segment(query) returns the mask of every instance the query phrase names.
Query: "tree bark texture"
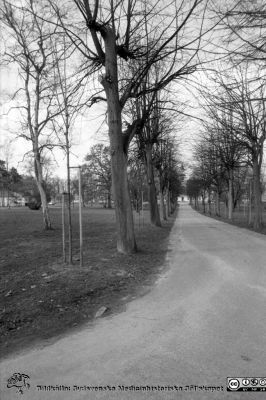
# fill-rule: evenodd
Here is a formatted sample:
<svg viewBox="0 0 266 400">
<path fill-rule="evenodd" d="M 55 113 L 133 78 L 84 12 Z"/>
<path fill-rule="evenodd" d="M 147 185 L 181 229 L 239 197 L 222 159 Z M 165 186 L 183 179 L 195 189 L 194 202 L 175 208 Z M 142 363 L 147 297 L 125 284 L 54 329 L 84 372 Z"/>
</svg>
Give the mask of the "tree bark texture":
<svg viewBox="0 0 266 400">
<path fill-rule="evenodd" d="M 122 129 L 122 123 L 121 106 L 119 100 L 119 94 L 117 74 L 117 69 L 116 46 L 115 35 L 111 29 L 107 28 L 104 38 L 105 44 L 105 74 L 101 82 L 105 90 L 107 101 L 107 106 L 109 133 L 111 157 L 112 181 L 115 206 L 117 233 L 117 251 L 124 254 L 129 254 L 136 251 L 136 245 L 134 231 L 133 215 L 130 198 L 127 173 L 127 156 L 124 151 Z"/>
</svg>

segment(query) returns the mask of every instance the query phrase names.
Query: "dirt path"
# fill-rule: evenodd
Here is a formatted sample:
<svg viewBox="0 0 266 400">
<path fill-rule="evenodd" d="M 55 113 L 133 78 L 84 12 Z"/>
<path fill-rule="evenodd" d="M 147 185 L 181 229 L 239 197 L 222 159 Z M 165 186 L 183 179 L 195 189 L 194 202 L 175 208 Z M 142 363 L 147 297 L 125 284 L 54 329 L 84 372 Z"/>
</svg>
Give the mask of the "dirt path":
<svg viewBox="0 0 266 400">
<path fill-rule="evenodd" d="M 120 314 L 100 320 L 91 328 L 86 328 L 77 333 L 59 340 L 47 347 L 36 349 L 16 357 L 5 360 L 0 364 L 1 384 L 1 400 L 25 399 L 78 400 L 85 399 L 233 399 L 262 399 L 263 393 L 226 393 L 226 376 L 265 376 L 266 320 L 265 310 L 266 292 L 266 255 L 265 236 L 216 221 L 198 214 L 187 205 L 183 205 L 171 234 L 168 257 L 169 269 L 148 294 L 128 304 L 127 310 Z M 30 388 L 25 388 L 23 395 L 17 394 L 15 388 L 6 388 L 7 379 L 15 372 L 27 374 Z M 217 387 L 212 393 L 208 387 Z"/>
</svg>

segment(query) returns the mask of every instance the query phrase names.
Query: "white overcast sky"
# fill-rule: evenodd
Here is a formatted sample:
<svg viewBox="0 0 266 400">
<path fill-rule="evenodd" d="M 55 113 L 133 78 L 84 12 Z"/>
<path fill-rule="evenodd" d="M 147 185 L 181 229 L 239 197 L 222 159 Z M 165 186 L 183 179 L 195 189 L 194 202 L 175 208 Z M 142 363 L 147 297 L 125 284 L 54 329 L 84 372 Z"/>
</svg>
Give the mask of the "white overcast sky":
<svg viewBox="0 0 266 400">
<path fill-rule="evenodd" d="M 11 149 L 9 157 L 9 167 L 14 166 L 21 173 L 25 173 L 24 162 L 24 157 L 26 153 L 31 151 L 31 143 L 21 138 L 16 138 L 19 128 L 20 115 L 17 110 L 9 110 L 14 105 L 12 101 L 8 101 L 8 95 L 12 95 L 19 88 L 19 79 L 16 67 L 11 65 L 7 68 L 1 68 L 0 81 L 1 96 L 0 101 L 0 159 L 6 160 L 6 148 L 5 144 L 11 140 Z M 71 161 L 71 165 L 75 166 L 82 164 L 85 156 L 93 144 L 100 142 L 108 145 L 107 125 L 104 124 L 106 103 L 98 104 L 87 110 L 85 114 L 79 117 L 76 121 L 72 134 Z M 180 154 L 181 152 L 185 161 L 190 160 L 191 138 L 195 132 L 198 122 L 191 122 L 185 121 L 176 134 L 179 142 L 182 142 Z M 66 178 L 66 161 L 62 150 L 54 150 L 54 156 L 50 156 L 56 160 L 53 167 L 53 175 Z M 184 91 L 183 96 L 192 96 Z M 196 110 L 191 110 L 192 113 L 197 114 Z M 180 87 L 177 91 L 180 97 Z"/>
<path fill-rule="evenodd" d="M 20 173 L 24 173 L 23 161 L 25 154 L 31 150 L 31 143 L 21 138 L 16 138 L 19 129 L 20 113 L 16 110 L 10 110 L 15 103 L 8 100 L 8 96 L 13 94 L 19 88 L 19 81 L 16 67 L 11 65 L 7 68 L 1 68 L 0 79 L 0 88 L 1 92 L 0 103 L 0 159 L 6 160 L 6 144 L 11 140 L 11 149 L 9 157 L 9 166 L 17 168 Z M 76 121 L 72 134 L 71 163 L 74 166 L 82 164 L 85 156 L 93 144 L 100 142 L 108 144 L 108 138 L 106 132 L 106 125 L 102 124 L 104 120 L 105 103 L 101 105 L 97 105 L 87 110 L 85 114 L 79 117 Z M 53 169 L 53 174 L 65 178 L 66 174 L 66 165 L 65 156 L 62 150 L 55 150 L 51 158 L 56 160 Z"/>
<path fill-rule="evenodd" d="M 5 146 L 1 148 L 10 138 L 12 141 L 11 150 L 11 156 L 8 164 L 17 168 L 19 172 L 23 173 L 23 158 L 26 152 L 31 150 L 30 143 L 22 139 L 18 139 L 14 140 L 19 126 L 18 122 L 19 118 L 18 112 L 12 112 L 5 116 L 11 105 L 7 100 L 7 94 L 13 94 L 19 87 L 19 80 L 17 71 L 15 65 L 9 65 L 8 68 L 1 68 L 0 73 L 0 88 L 1 92 L 0 99 L 0 158 L 5 160 Z M 104 120 L 104 111 L 107 104 L 103 103 L 99 105 L 95 105 L 86 112 L 86 114 L 77 119 L 73 132 L 73 140 L 71 150 L 71 163 L 73 166 L 82 164 L 84 157 L 88 152 L 91 146 L 99 141 L 108 144 L 108 137 L 106 133 L 107 128 L 106 125 L 102 128 L 100 132 L 98 130 Z M 200 127 L 200 122 L 192 119 L 187 119 L 184 123 L 180 125 L 176 134 L 178 140 L 181 144 L 180 152 L 186 164 L 192 161 L 191 148 L 197 137 Z M 185 83 L 183 87 L 178 85 L 176 91 L 177 99 L 190 101 L 193 108 L 187 108 L 185 111 L 193 115 L 201 117 L 202 113 L 198 107 L 196 90 L 187 90 Z M 66 174 L 65 158 L 61 150 L 58 150 L 53 153 L 57 161 L 53 169 L 53 174 L 64 178 Z M 206 80 L 204 74 L 198 73 L 191 79 L 197 82 Z"/>
</svg>

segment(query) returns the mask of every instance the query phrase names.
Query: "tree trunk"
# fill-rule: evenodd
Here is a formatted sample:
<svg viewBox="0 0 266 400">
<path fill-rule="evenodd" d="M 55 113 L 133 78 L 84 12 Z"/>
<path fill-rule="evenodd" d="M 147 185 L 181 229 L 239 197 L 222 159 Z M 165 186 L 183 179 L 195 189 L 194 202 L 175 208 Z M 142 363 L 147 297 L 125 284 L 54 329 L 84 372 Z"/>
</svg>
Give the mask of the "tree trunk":
<svg viewBox="0 0 266 400">
<path fill-rule="evenodd" d="M 166 200 L 166 213 L 167 217 L 170 217 L 171 214 L 170 209 L 170 194 L 169 187 L 167 187 Z"/>
<path fill-rule="evenodd" d="M 163 220 L 167 221 L 165 220 L 167 220 L 166 211 L 165 205 L 164 196 L 161 190 L 160 191 L 160 213 L 163 218 Z"/>
<path fill-rule="evenodd" d="M 70 157 L 69 150 L 70 152 L 69 141 L 69 133 L 67 129 L 65 136 L 66 142 L 67 167 L 67 205 L 68 225 L 69 246 L 69 251 L 68 256 L 69 264 L 72 264 L 72 227 L 71 206 L 71 192 L 70 171 Z"/>
<path fill-rule="evenodd" d="M 215 211 L 216 215 L 220 217 L 220 194 L 218 190 L 216 191 L 215 206 Z"/>
<path fill-rule="evenodd" d="M 10 207 L 10 195 L 9 184 L 7 184 L 7 207 Z"/>
<path fill-rule="evenodd" d="M 167 199 L 165 195 L 163 195 L 163 219 L 166 220 L 167 220 L 167 216 L 166 203 Z"/>
<path fill-rule="evenodd" d="M 252 179 L 249 180 L 248 195 L 249 199 L 248 204 L 248 225 L 251 225 L 252 223 Z"/>
<path fill-rule="evenodd" d="M 208 212 L 210 216 L 211 214 L 211 204 L 210 191 L 208 191 Z"/>
<path fill-rule="evenodd" d="M 155 188 L 154 174 L 152 162 L 152 147 L 149 143 L 149 145 L 147 145 L 145 149 L 146 159 L 146 170 L 148 186 L 148 193 L 150 209 L 150 223 L 156 226 L 161 227 L 161 223 L 158 205 L 157 203 L 156 186 Z"/>
<path fill-rule="evenodd" d="M 233 173 L 230 169 L 229 174 L 228 191 L 228 219 L 231 220 L 232 220 L 233 212 Z"/>
<path fill-rule="evenodd" d="M 202 200 L 203 212 L 205 215 L 206 211 L 205 198 L 205 191 L 202 195 Z"/>
<path fill-rule="evenodd" d="M 127 160 L 126 156 L 121 149 L 116 141 L 112 137 L 111 143 L 112 155 L 111 159 L 112 163 L 113 191 L 114 195 L 116 219 L 117 231 L 117 246 L 118 252 L 125 254 L 129 254 L 136 251 L 136 246 L 134 232 L 133 217 L 128 187 L 127 168 Z"/>
<path fill-rule="evenodd" d="M 160 191 L 159 195 L 160 201 L 160 214 L 164 221 L 166 221 L 167 220 L 166 211 L 165 203 L 164 199 L 164 195 L 162 185 L 162 179 L 160 175 Z"/>
<path fill-rule="evenodd" d="M 49 213 L 47 198 L 45 190 L 43 184 L 42 172 L 42 168 L 40 160 L 40 156 L 38 152 L 34 154 L 35 158 L 34 162 L 35 170 L 35 176 L 38 189 L 40 194 L 41 200 L 41 204 L 43 216 L 44 229 L 48 230 L 52 229 Z"/>
<path fill-rule="evenodd" d="M 262 214 L 261 193 L 260 172 L 260 170 L 257 158 L 253 161 L 253 177 L 254 197 L 254 211 L 253 228 L 259 231 L 262 227 Z"/>
<path fill-rule="evenodd" d="M 121 108 L 119 100 L 119 94 L 117 74 L 116 41 L 115 34 L 111 29 L 106 28 L 107 31 L 104 37 L 105 45 L 105 76 L 103 76 L 101 82 L 105 90 L 107 101 L 107 108 L 111 158 L 112 179 L 113 191 L 115 206 L 117 233 L 117 251 L 124 254 L 129 254 L 136 251 L 136 245 L 134 231 L 133 216 L 129 192 L 127 173 L 127 156 L 124 151 L 122 128 L 122 123 Z"/>
</svg>

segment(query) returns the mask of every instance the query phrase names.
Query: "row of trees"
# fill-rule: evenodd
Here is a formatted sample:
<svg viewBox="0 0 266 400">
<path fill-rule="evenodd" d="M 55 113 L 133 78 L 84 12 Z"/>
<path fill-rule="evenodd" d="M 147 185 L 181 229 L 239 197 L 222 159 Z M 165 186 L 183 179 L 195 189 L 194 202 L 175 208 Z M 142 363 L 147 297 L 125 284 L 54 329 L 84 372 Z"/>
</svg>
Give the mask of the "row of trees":
<svg viewBox="0 0 266 400">
<path fill-rule="evenodd" d="M 264 20 L 265 12 L 265 2 L 258 1 L 256 2 L 238 2 L 233 10 L 227 10 L 222 6 L 219 14 L 223 21 L 223 25 L 227 33 L 224 40 L 230 53 L 227 60 L 218 71 L 217 66 L 212 73 L 211 90 L 200 90 L 200 95 L 204 99 L 205 121 L 202 125 L 201 139 L 195 148 L 195 167 L 192 175 L 187 183 L 187 193 L 197 204 L 198 196 L 202 198 L 203 206 L 205 211 L 205 198 L 207 198 L 209 211 L 211 199 L 215 201 L 215 213 L 220 216 L 220 200 L 224 200 L 227 206 L 228 218 L 232 219 L 234 207 L 243 200 L 247 200 L 247 185 L 249 193 L 249 202 L 253 198 L 254 210 L 253 220 L 249 219 L 249 223 L 258 231 L 262 226 L 262 207 L 261 198 L 264 188 L 262 172 L 264 143 L 266 138 L 265 54 L 266 50 L 264 41 L 266 33 Z"/>
<path fill-rule="evenodd" d="M 175 207 L 177 197 L 183 189 L 182 186 L 184 176 L 183 175 L 182 165 L 176 152 L 176 147 L 172 141 L 173 139 L 168 138 L 166 143 L 164 138 L 155 147 L 152 154 L 152 163 L 151 167 L 154 178 L 155 194 L 155 202 L 156 208 L 160 197 L 161 215 L 164 220 L 172 213 Z M 84 158 L 84 163 L 81 167 L 82 185 L 82 196 L 83 206 L 103 206 L 110 209 L 114 206 L 112 190 L 111 161 L 109 146 L 101 144 L 95 144 Z M 0 188 L 2 196 L 2 206 L 9 206 L 8 197 L 10 194 L 10 202 L 15 195 L 24 198 L 26 202 L 37 204 L 41 202 L 39 191 L 33 176 L 29 174 L 32 169 L 32 162 L 24 164 L 24 169 L 28 171 L 28 174 L 20 175 L 13 166 L 9 171 L 4 161 L 0 159 Z M 135 210 L 139 212 L 142 207 L 142 203 L 149 201 L 149 194 L 147 181 L 147 168 L 145 168 L 145 161 L 136 147 L 131 150 L 128 165 L 128 174 L 131 202 Z M 53 175 L 54 165 L 50 159 L 43 159 L 42 164 L 44 168 L 44 181 L 43 183 L 48 201 L 52 203 L 60 203 L 62 199 L 62 193 L 66 191 L 68 184 L 66 180 Z M 70 207 L 79 193 L 78 180 L 74 173 L 70 181 Z M 151 206 L 151 222 L 152 217 L 155 213 Z M 159 219 L 153 223 L 161 223 L 159 213 Z"/>
<path fill-rule="evenodd" d="M 216 81 L 219 85 L 214 95 L 209 94 L 206 100 L 206 108 L 207 120 L 202 131 L 202 138 L 195 148 L 195 158 L 197 164 L 192 181 L 188 181 L 188 193 L 192 195 L 191 190 L 195 190 L 195 178 L 200 179 L 201 197 L 211 199 L 211 193 L 215 191 L 216 203 L 216 214 L 220 214 L 219 206 L 221 195 L 226 191 L 226 201 L 228 209 L 228 218 L 232 219 L 233 210 L 243 194 L 243 188 L 248 179 L 252 178 L 252 191 L 254 199 L 254 215 L 253 226 L 256 230 L 262 227 L 262 210 L 261 197 L 263 190 L 262 173 L 263 151 L 266 135 L 265 90 L 264 80 L 248 78 L 247 69 L 242 66 L 237 69 L 237 74 L 226 79 L 222 76 L 216 76 Z"/>
<path fill-rule="evenodd" d="M 45 227 L 51 227 L 43 176 L 42 157 L 45 150 L 60 146 L 66 153 L 69 172 L 70 134 L 75 119 L 82 111 L 83 107 L 103 101 L 107 104 L 108 133 L 110 145 L 112 187 L 115 205 L 117 226 L 117 248 L 120 253 L 130 253 L 136 250 L 128 176 L 129 147 L 132 142 L 138 143 L 136 152 L 144 163 L 152 214 L 151 219 L 155 225 L 160 225 L 154 180 L 154 164 L 159 175 L 161 197 L 166 192 L 169 200 L 171 188 L 177 187 L 176 172 L 170 149 L 172 145 L 163 133 L 169 129 L 166 111 L 169 106 L 169 92 L 165 92 L 174 81 L 182 81 L 197 69 L 202 38 L 211 28 L 204 28 L 204 18 L 208 0 L 198 0 L 157 2 L 128 0 L 111 0 L 107 2 L 82 0 L 63 2 L 59 0 L 46 0 L 40 5 L 38 1 L 27 0 L 12 2 L 1 0 L 2 35 L 9 38 L 3 56 L 6 63 L 17 64 L 21 85 L 15 95 L 17 99 L 16 108 L 21 114 L 21 124 L 19 136 L 31 143 L 36 181 L 40 193 Z M 68 192 L 70 196 L 70 182 L 68 178 Z"/>
<path fill-rule="evenodd" d="M 139 148 L 137 141 L 130 151 L 128 165 L 128 178 L 131 203 L 135 210 L 139 211 L 143 205 L 143 201 L 149 201 L 150 217 L 151 223 L 157 226 L 161 226 L 161 219 L 166 220 L 175 209 L 177 197 L 181 192 L 184 177 L 181 164 L 177 157 L 176 148 L 172 138 L 157 138 L 157 142 L 152 147 L 151 155 L 148 163 L 142 148 Z M 93 146 L 85 158 L 85 162 L 82 166 L 82 195 L 84 204 L 92 204 L 96 200 L 101 200 L 105 207 L 111 208 L 113 203 L 111 164 L 110 147 L 102 144 L 98 144 Z M 78 181 L 73 180 L 73 189 L 77 192 Z M 160 206 L 160 213 L 158 206 L 158 199 Z"/>
<path fill-rule="evenodd" d="M 177 109 L 176 102 L 178 83 L 186 85 L 189 76 L 195 72 L 202 61 L 202 54 L 233 58 L 233 64 L 255 60 L 259 69 L 265 68 L 261 63 L 265 58 L 264 23 L 265 7 L 262 1 L 252 2 L 227 1 L 221 4 L 215 0 L 170 0 L 166 2 L 143 0 L 110 0 L 106 2 L 83 0 L 44 0 L 41 5 L 37 0 L 17 0 L 13 2 L 0 0 L 1 33 L 4 38 L 3 61 L 16 65 L 19 73 L 19 87 L 13 97 L 14 108 L 19 111 L 21 123 L 18 134 L 31 144 L 34 161 L 35 179 L 40 193 L 45 227 L 49 229 L 51 224 L 44 184 L 42 160 L 47 151 L 59 146 L 66 153 L 68 177 L 68 193 L 70 197 L 69 155 L 71 144 L 71 134 L 75 121 L 87 107 L 101 102 L 105 102 L 108 129 L 111 169 L 112 192 L 114 197 L 117 226 L 117 250 L 122 253 L 130 253 L 136 250 L 128 173 L 136 176 L 141 168 L 145 171 L 152 223 L 156 225 L 161 224 L 157 206 L 154 173 L 155 169 L 158 175 L 161 200 L 165 196 L 170 198 L 170 187 L 177 187 L 175 161 L 171 159 L 173 142 L 168 133 L 172 131 L 173 111 Z M 257 118 L 258 108 L 264 109 L 263 85 L 245 78 L 245 72 L 240 68 L 241 79 L 234 74 L 232 79 L 219 77 L 217 96 L 207 95 L 208 99 L 206 103 L 208 122 L 204 129 L 207 136 L 224 130 L 229 131 L 233 140 L 242 141 L 241 154 L 254 170 L 254 191 L 258 193 L 261 162 L 258 147 L 263 139 L 246 138 L 252 118 Z M 210 40 L 215 38 L 214 28 L 223 26 L 230 30 L 225 43 L 229 51 L 227 55 L 212 50 Z M 226 174 L 232 192 L 232 166 Z M 135 159 L 143 161 L 143 167 L 130 160 L 133 151 Z M 260 218 L 258 210 L 254 224 L 258 226 Z M 259 100 L 255 106 L 254 89 Z M 254 35 L 249 36 L 250 27 L 254 28 Z M 261 121 L 257 128 L 261 133 L 263 129 Z M 165 212 L 162 200 L 162 217 Z M 229 147 L 234 146 L 231 140 Z M 258 201 L 255 209 L 259 209 Z"/>
</svg>

